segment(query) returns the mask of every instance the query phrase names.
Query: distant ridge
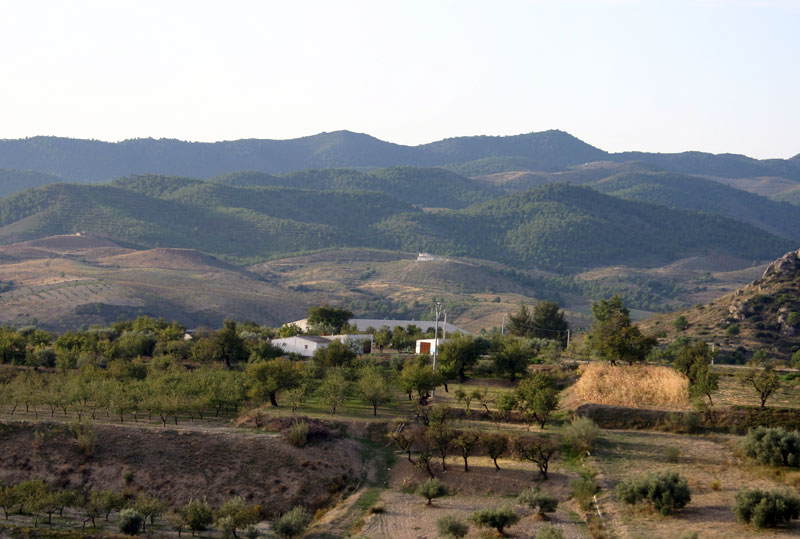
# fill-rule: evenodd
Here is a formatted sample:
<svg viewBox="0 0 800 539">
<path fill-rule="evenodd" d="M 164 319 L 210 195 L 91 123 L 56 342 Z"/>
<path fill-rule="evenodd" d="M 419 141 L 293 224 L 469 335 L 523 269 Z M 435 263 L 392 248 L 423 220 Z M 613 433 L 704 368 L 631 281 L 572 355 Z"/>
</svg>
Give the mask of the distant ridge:
<svg viewBox="0 0 800 539">
<path fill-rule="evenodd" d="M 183 141 L 172 139 L 134 139 L 113 143 L 101 141 L 39 136 L 30 138 L 0 140 L 0 168 L 49 174 L 73 181 L 88 182 L 106 181 L 133 174 L 155 174 L 208 178 L 234 171 L 248 170 L 276 174 L 313 168 L 341 167 L 367 169 L 397 166 L 447 167 L 465 175 L 470 168 L 485 173 L 519 170 L 558 171 L 572 166 L 598 161 L 642 161 L 679 173 L 724 177 L 778 176 L 800 181 L 800 158 L 759 160 L 740 155 L 693 152 L 670 154 L 631 152 L 611 154 L 588 144 L 563 131 L 550 130 L 510 136 L 476 136 L 456 137 L 416 146 L 406 146 L 383 141 L 366 134 L 343 131 L 327 132 L 289 140 L 247 139 L 209 143 Z"/>
</svg>

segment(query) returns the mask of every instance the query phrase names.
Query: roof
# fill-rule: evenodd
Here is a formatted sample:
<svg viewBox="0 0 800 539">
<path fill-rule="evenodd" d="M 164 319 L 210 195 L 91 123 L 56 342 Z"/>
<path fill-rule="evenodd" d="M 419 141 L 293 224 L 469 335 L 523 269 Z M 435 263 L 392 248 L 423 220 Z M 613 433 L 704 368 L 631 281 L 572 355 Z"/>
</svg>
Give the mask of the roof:
<svg viewBox="0 0 800 539">
<path fill-rule="evenodd" d="M 331 340 L 332 339 L 319 336 L 297 335 L 298 336 L 287 337 L 285 338 L 273 339 L 272 342 L 288 341 L 292 339 L 298 339 L 307 341 L 312 342 L 326 344 L 330 344 Z"/>
<path fill-rule="evenodd" d="M 377 329 L 385 326 L 391 329 L 396 326 L 400 326 L 404 327 L 412 324 L 420 328 L 423 332 L 434 328 L 435 321 L 431 320 L 402 320 L 380 319 L 352 319 L 348 322 L 352 325 L 356 326 L 359 331 L 363 331 L 370 327 Z M 464 330 L 452 324 L 446 324 L 447 332 L 459 332 L 466 333 Z M 440 319 L 439 324 L 440 332 L 445 325 Z"/>
</svg>

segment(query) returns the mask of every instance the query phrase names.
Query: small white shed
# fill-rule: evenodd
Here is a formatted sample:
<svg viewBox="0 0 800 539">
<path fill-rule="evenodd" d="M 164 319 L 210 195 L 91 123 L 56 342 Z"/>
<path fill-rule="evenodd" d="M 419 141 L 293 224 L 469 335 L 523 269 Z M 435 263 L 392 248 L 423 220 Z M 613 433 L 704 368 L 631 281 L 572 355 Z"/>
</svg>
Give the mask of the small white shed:
<svg viewBox="0 0 800 539">
<path fill-rule="evenodd" d="M 438 338 L 440 339 L 421 339 L 416 341 L 415 354 L 431 354 L 435 352 L 442 343 L 446 342 L 446 339 Z"/>
</svg>

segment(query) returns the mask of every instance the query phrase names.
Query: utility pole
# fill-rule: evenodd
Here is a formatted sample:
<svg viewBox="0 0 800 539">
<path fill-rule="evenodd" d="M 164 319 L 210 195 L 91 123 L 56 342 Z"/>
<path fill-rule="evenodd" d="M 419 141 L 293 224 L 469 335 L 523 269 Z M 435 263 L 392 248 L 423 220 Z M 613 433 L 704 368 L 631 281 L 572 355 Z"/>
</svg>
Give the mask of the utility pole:
<svg viewBox="0 0 800 539">
<path fill-rule="evenodd" d="M 506 316 L 504 313 L 503 316 L 501 324 L 501 335 L 504 335 L 505 315 Z"/>
<path fill-rule="evenodd" d="M 435 315 L 435 330 L 434 339 L 433 358 L 432 369 L 435 373 L 437 364 L 438 342 L 438 325 L 439 317 L 442 313 L 443 307 L 441 302 L 434 302 L 433 311 Z M 431 389 L 431 397 L 434 397 L 435 393 L 435 389 Z"/>
<path fill-rule="evenodd" d="M 442 313 L 443 309 L 441 302 L 434 302 L 433 309 L 432 309 L 435 316 L 435 333 L 434 337 L 433 360 L 432 370 L 435 372 L 437 364 L 438 340 L 438 324 L 439 318 Z"/>
</svg>

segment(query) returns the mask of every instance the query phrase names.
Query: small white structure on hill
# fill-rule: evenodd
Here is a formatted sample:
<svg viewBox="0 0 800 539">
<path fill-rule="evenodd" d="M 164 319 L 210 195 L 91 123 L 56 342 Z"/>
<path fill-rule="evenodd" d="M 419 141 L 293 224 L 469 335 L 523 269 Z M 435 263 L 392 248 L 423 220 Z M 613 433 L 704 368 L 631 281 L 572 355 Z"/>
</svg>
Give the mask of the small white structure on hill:
<svg viewBox="0 0 800 539">
<path fill-rule="evenodd" d="M 446 259 L 442 257 L 423 252 L 419 252 L 418 255 L 417 261 L 445 261 Z"/>
<path fill-rule="evenodd" d="M 421 354 L 432 354 L 438 350 L 442 343 L 446 342 L 446 339 L 440 338 L 438 339 L 421 339 L 416 341 L 415 353 L 418 355 Z"/>
<path fill-rule="evenodd" d="M 273 339 L 270 343 L 281 348 L 288 354 L 297 354 L 306 357 L 312 357 L 317 350 L 325 348 L 333 341 L 339 341 L 343 343 L 348 344 L 353 351 L 359 354 L 364 354 L 371 353 L 373 346 L 373 337 L 370 333 L 366 335 L 344 335 L 322 336 L 300 335 L 285 338 Z"/>
</svg>

